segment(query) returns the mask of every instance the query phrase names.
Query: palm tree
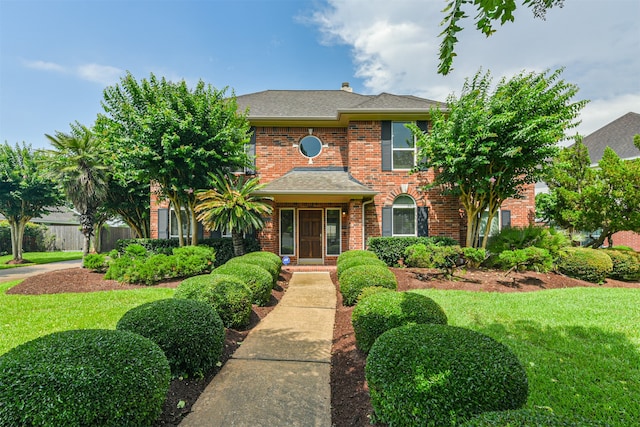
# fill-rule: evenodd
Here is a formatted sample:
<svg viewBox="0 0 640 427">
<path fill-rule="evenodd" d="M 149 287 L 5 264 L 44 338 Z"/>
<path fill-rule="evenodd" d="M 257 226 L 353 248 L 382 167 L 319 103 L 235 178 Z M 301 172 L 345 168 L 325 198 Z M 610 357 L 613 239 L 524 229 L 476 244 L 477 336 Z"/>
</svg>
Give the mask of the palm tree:
<svg viewBox="0 0 640 427">
<path fill-rule="evenodd" d="M 53 174 L 60 182 L 68 199 L 74 206 L 80 217 L 81 230 L 84 236 L 83 256 L 88 255 L 91 237 L 94 233 L 95 217 L 98 208 L 107 195 L 107 170 L 102 161 L 104 153 L 99 140 L 88 127 L 76 123 L 69 134 L 57 131 L 54 136 L 46 135 L 55 149 L 46 151 L 49 155 L 50 168 Z"/>
<path fill-rule="evenodd" d="M 234 256 L 240 256 L 244 254 L 243 234 L 252 230 L 258 230 L 264 227 L 263 216 L 272 214 L 272 207 L 268 202 L 272 198 L 253 195 L 252 193 L 262 187 L 257 177 L 246 179 L 246 177 L 220 173 L 216 175 L 210 174 L 214 188 L 210 190 L 199 191 L 196 195 L 198 202 L 195 209 L 198 214 L 197 219 L 203 223 L 204 227 L 208 230 L 222 229 L 227 228 L 231 230 L 234 252 Z"/>
</svg>

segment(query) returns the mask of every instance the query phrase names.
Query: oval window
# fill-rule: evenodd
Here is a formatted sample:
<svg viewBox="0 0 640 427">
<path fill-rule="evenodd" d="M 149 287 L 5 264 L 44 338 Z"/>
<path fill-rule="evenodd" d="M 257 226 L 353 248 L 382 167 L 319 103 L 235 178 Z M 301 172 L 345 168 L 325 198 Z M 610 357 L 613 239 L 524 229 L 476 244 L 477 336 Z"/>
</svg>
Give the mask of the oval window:
<svg viewBox="0 0 640 427">
<path fill-rule="evenodd" d="M 308 135 L 301 139 L 299 143 L 299 149 L 302 155 L 308 158 L 313 158 L 319 155 L 322 149 L 322 142 L 316 136 Z"/>
</svg>

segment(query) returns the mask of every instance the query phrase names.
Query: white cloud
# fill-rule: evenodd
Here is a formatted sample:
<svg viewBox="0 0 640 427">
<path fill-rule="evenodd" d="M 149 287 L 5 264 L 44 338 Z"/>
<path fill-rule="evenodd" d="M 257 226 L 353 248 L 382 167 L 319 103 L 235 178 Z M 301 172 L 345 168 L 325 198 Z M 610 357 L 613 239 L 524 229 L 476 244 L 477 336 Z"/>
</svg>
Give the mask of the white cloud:
<svg viewBox="0 0 640 427">
<path fill-rule="evenodd" d="M 635 21 L 640 14 L 640 3 L 635 0 L 613 0 L 604 5 L 599 1 L 576 0 L 548 11 L 546 20 L 534 19 L 529 9 L 520 7 L 513 22 L 497 28 L 497 32 L 488 38 L 474 29 L 473 11 L 467 11 L 471 17 L 462 21 L 463 30 L 460 34 L 453 65 L 455 69 L 447 76 L 437 75 L 440 24 L 446 2 L 427 0 L 328 0 L 328 7 L 315 13 L 312 20 L 322 33 L 324 42 L 351 45 L 354 67 L 368 93 L 390 92 L 402 94 L 407 93 L 443 101 L 450 93 L 459 92 L 466 77 L 472 77 L 480 68 L 491 70 L 495 83 L 503 76 L 509 77 L 521 71 L 540 71 L 565 67 L 562 77 L 565 81 L 576 84 L 580 89 L 576 99 L 590 99 L 591 103 L 584 110 L 579 132 L 587 134 L 628 112 L 640 110 L 640 35 Z"/>
<path fill-rule="evenodd" d="M 60 73 L 66 72 L 65 68 L 57 63 L 42 61 L 24 61 L 24 65 L 29 68 L 46 71 L 62 72 Z"/>
<path fill-rule="evenodd" d="M 124 72 L 124 71 L 116 67 L 97 64 L 84 64 L 77 67 L 77 75 L 86 80 L 104 85 L 110 85 L 118 82 L 119 78 Z"/>
</svg>

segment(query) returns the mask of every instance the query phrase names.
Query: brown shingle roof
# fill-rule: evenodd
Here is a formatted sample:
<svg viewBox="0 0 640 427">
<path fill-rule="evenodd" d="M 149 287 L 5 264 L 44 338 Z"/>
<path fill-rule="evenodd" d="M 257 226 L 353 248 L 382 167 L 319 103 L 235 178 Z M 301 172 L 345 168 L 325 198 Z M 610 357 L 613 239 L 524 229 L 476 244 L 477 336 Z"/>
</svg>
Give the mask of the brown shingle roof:
<svg viewBox="0 0 640 427">
<path fill-rule="evenodd" d="M 277 195 L 297 195 L 301 194 L 308 195 L 330 195 L 367 197 L 376 195 L 377 192 L 364 185 L 352 177 L 350 173 L 343 168 L 339 167 L 328 167 L 312 168 L 295 168 L 291 170 L 284 175 L 271 181 L 261 189 L 255 192 L 255 194 L 272 196 Z"/>
</svg>

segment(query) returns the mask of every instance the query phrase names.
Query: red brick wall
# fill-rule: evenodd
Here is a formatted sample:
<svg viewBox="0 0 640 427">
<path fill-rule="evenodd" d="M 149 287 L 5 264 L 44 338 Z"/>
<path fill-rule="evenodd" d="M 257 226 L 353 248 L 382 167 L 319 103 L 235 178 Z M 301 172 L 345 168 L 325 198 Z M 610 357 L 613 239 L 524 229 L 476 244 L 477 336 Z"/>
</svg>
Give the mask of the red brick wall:
<svg viewBox="0 0 640 427">
<path fill-rule="evenodd" d="M 636 233 L 631 231 L 624 231 L 613 234 L 612 239 L 613 245 L 621 245 L 628 246 L 632 248 L 636 251 L 640 251 L 640 233 Z"/>
</svg>

